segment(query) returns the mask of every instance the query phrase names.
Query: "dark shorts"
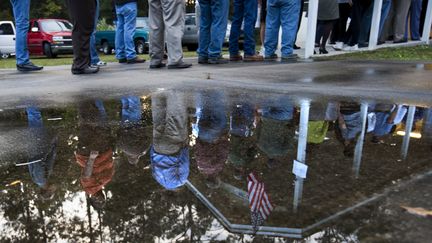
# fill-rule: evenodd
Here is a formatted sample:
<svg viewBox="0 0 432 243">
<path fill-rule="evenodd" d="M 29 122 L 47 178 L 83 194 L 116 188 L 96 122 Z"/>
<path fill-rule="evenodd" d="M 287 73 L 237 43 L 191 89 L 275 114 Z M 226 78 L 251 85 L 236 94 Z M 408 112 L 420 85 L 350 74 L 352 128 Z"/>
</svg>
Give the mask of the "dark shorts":
<svg viewBox="0 0 432 243">
<path fill-rule="evenodd" d="M 262 0 L 261 12 L 260 21 L 260 22 L 264 23 L 266 19 L 267 7 L 267 0 Z"/>
</svg>

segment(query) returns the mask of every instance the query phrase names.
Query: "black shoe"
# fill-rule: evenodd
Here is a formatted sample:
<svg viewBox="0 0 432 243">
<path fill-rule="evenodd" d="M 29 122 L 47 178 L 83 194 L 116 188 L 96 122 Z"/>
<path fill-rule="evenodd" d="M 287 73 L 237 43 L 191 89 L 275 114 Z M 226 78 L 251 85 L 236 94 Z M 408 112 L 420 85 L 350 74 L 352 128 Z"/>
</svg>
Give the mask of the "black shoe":
<svg viewBox="0 0 432 243">
<path fill-rule="evenodd" d="M 291 54 L 290 54 L 286 56 L 282 56 L 281 59 L 282 62 L 291 61 L 293 61 L 297 59 L 298 57 L 298 55 L 293 53 Z"/>
<path fill-rule="evenodd" d="M 32 62 L 30 62 L 26 64 L 17 64 L 16 66 L 18 71 L 26 72 L 33 71 L 38 71 L 43 69 L 43 67 L 41 66 L 37 66 L 32 63 Z"/>
<path fill-rule="evenodd" d="M 201 64 L 208 64 L 208 57 L 198 57 L 198 63 Z"/>
<path fill-rule="evenodd" d="M 322 48 L 319 49 L 319 54 L 328 54 L 328 51 L 324 48 L 320 49 Z"/>
<path fill-rule="evenodd" d="M 229 60 L 224 58 L 221 56 L 217 57 L 211 58 L 208 59 L 208 64 L 226 64 L 230 61 Z"/>
<path fill-rule="evenodd" d="M 264 61 L 276 61 L 278 57 L 277 54 L 273 54 L 269 56 L 266 56 L 264 57 Z"/>
<path fill-rule="evenodd" d="M 127 61 L 127 64 L 134 64 L 139 63 L 143 63 L 147 60 L 143 59 L 139 58 L 140 57 L 136 57 L 132 59 L 128 59 Z"/>
<path fill-rule="evenodd" d="M 151 69 L 155 69 L 162 68 L 166 67 L 166 64 L 164 63 L 159 63 L 157 64 L 152 64 L 148 67 Z"/>
<path fill-rule="evenodd" d="M 83 69 L 73 69 L 71 70 L 72 74 L 76 75 L 83 74 L 93 74 L 98 72 L 99 71 L 99 67 L 95 66 L 89 66 Z"/>
<path fill-rule="evenodd" d="M 405 38 L 398 40 L 396 40 L 392 43 L 396 44 L 401 43 L 406 43 L 407 41 L 407 39 L 403 39 Z"/>
<path fill-rule="evenodd" d="M 297 50 L 302 48 L 294 44 L 293 49 Z"/>
<path fill-rule="evenodd" d="M 193 65 L 189 63 L 179 62 L 181 63 L 173 64 L 168 65 L 168 69 L 181 69 L 188 68 L 192 66 Z"/>
<path fill-rule="evenodd" d="M 385 41 L 381 41 L 381 40 L 377 42 L 377 45 L 381 45 L 387 43 Z"/>
<path fill-rule="evenodd" d="M 122 63 L 127 63 L 127 59 L 126 58 L 122 58 L 117 60 L 119 61 L 117 62 Z"/>
</svg>

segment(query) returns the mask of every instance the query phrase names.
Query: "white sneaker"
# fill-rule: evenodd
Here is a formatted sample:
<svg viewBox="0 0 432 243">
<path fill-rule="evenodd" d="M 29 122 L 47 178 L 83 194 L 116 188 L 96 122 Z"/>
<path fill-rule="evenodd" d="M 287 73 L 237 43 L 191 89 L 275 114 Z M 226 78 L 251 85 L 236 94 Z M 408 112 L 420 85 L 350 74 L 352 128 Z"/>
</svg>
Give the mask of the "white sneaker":
<svg viewBox="0 0 432 243">
<path fill-rule="evenodd" d="M 106 66 L 107 64 L 107 63 L 103 61 L 98 61 L 100 62 L 96 63 L 96 66 Z"/>
<path fill-rule="evenodd" d="M 344 43 L 342 42 L 336 42 L 335 46 L 334 44 L 333 47 L 335 50 L 342 50 L 344 47 Z"/>
<path fill-rule="evenodd" d="M 347 46 L 342 49 L 344 51 L 357 51 L 359 49 L 357 44 L 353 46 Z"/>
</svg>

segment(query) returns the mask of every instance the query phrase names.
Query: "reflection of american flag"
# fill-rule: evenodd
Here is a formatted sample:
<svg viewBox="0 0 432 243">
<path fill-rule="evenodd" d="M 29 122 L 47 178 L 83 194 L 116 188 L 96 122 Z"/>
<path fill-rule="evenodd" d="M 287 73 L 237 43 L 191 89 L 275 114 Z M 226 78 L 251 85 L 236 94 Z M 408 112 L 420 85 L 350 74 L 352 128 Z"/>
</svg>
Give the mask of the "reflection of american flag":
<svg viewBox="0 0 432 243">
<path fill-rule="evenodd" d="M 254 173 L 250 173 L 247 178 L 248 182 L 248 190 L 249 204 L 251 212 L 252 224 L 256 232 L 258 226 L 262 225 L 267 218 L 270 214 L 273 209 L 273 206 L 269 199 L 264 187 L 264 183 L 260 182 Z"/>
</svg>

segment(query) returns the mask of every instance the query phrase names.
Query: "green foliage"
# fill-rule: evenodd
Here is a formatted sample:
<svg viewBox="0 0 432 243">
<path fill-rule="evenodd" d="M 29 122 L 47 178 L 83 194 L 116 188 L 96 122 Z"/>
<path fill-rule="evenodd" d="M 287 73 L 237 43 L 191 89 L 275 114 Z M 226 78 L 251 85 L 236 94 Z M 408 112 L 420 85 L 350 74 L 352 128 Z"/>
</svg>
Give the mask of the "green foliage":
<svg viewBox="0 0 432 243">
<path fill-rule="evenodd" d="M 100 18 L 97 24 L 97 27 L 96 27 L 98 31 L 113 30 L 115 30 L 115 27 L 112 25 L 108 24 L 106 19 L 104 18 L 101 19 Z"/>
</svg>

